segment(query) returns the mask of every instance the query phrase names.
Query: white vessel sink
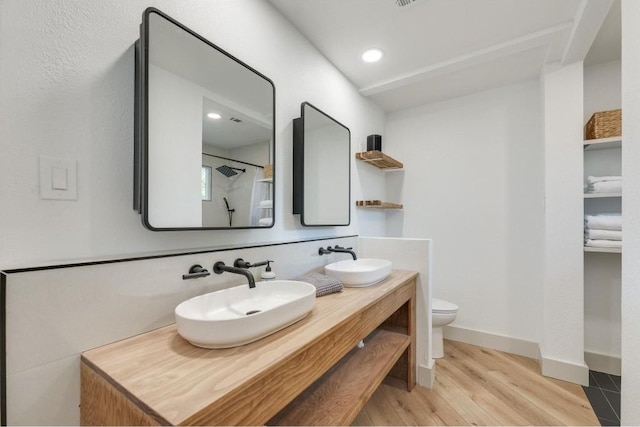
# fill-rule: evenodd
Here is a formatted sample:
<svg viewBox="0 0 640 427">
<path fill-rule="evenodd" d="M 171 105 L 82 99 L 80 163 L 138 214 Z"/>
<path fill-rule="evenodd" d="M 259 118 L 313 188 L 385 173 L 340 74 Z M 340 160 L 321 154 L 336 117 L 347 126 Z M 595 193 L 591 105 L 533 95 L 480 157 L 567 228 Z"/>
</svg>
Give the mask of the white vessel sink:
<svg viewBox="0 0 640 427">
<path fill-rule="evenodd" d="M 313 285 L 298 281 L 274 280 L 266 282 L 257 282 L 255 288 L 250 289 L 247 284 L 198 296 L 183 302 L 176 307 L 175 315 L 178 333 L 195 346 L 207 348 L 226 348 L 240 346 L 260 339 L 296 322 L 306 316 L 315 307 L 316 289 Z"/>
<path fill-rule="evenodd" d="M 355 260 L 345 260 L 333 263 L 325 266 L 325 274 L 339 279 L 345 287 L 363 287 L 375 284 L 386 278 L 391 272 L 392 264 L 390 261 L 379 259 L 359 259 Z"/>
</svg>

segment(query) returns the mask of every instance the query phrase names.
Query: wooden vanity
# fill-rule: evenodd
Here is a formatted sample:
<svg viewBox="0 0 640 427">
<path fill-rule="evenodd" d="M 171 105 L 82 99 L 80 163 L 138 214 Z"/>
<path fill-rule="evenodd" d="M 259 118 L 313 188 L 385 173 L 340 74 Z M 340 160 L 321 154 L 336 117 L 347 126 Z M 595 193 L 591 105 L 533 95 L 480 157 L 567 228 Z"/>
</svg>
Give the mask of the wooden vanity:
<svg viewBox="0 0 640 427">
<path fill-rule="evenodd" d="M 178 335 L 175 324 L 85 352 L 81 359 L 81 423 L 88 425 L 349 425 L 387 374 L 400 379 L 410 391 L 415 384 L 415 316 L 416 272 L 394 270 L 386 280 L 369 288 L 345 288 L 343 292 L 317 298 L 315 307 L 304 319 L 278 332 L 251 344 L 229 349 L 211 350 L 194 347 Z M 355 346 L 362 338 L 366 346 L 360 349 Z"/>
</svg>

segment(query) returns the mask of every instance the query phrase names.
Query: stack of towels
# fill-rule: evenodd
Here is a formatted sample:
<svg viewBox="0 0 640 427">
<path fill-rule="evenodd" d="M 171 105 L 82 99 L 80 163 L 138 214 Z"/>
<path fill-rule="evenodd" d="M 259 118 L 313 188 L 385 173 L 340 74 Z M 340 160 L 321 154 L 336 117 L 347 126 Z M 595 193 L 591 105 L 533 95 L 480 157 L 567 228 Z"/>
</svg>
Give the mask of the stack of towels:
<svg viewBox="0 0 640 427">
<path fill-rule="evenodd" d="M 587 186 L 586 193 L 622 193 L 622 176 L 588 176 L 587 181 Z"/>
<path fill-rule="evenodd" d="M 622 248 L 622 214 L 599 214 L 597 215 L 585 215 L 585 227 L 584 236 L 585 246 L 593 247 L 612 248 Z"/>
</svg>

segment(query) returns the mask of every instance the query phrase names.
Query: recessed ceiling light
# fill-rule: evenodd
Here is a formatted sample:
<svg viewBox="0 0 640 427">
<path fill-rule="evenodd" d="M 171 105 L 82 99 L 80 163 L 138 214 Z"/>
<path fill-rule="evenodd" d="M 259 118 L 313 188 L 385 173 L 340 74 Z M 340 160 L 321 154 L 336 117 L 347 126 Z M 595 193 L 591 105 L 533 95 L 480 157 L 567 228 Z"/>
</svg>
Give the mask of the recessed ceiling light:
<svg viewBox="0 0 640 427">
<path fill-rule="evenodd" d="M 217 113 L 208 113 L 207 116 L 208 117 L 216 120 L 221 119 L 221 115 Z"/>
<path fill-rule="evenodd" d="M 382 50 L 378 48 L 371 48 L 373 49 L 369 49 L 362 54 L 362 60 L 366 62 L 376 62 L 380 60 L 383 56 L 384 54 Z"/>
</svg>

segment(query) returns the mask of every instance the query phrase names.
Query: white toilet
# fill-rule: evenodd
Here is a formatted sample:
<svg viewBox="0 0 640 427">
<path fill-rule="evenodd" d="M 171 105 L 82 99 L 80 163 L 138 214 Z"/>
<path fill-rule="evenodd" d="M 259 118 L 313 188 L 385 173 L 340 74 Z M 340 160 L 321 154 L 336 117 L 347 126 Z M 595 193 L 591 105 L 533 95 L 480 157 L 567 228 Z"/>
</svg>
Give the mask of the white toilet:
<svg viewBox="0 0 640 427">
<path fill-rule="evenodd" d="M 453 303 L 440 299 L 432 298 L 432 358 L 441 358 L 444 356 L 443 345 L 443 327 L 449 324 L 455 320 L 459 307 Z"/>
</svg>

